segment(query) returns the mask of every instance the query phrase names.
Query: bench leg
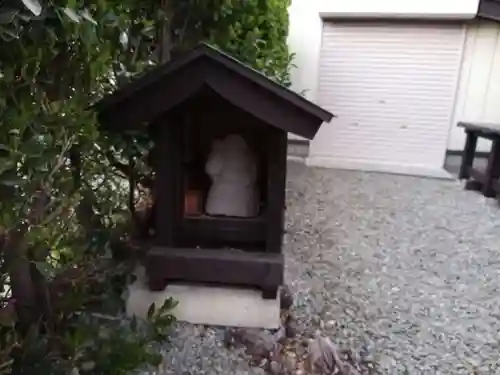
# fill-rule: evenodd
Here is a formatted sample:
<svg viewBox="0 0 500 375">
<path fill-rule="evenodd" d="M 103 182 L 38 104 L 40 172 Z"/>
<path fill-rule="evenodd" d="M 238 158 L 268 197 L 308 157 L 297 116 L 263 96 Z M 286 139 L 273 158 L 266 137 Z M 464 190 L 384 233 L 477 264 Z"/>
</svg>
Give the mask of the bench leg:
<svg viewBox="0 0 500 375">
<path fill-rule="evenodd" d="M 470 177 L 469 168 L 472 167 L 474 159 L 477 143 L 477 135 L 471 132 L 466 132 L 467 137 L 462 159 L 459 175 L 459 179 L 467 179 Z"/>
<path fill-rule="evenodd" d="M 497 182 L 500 175 L 500 140 L 494 140 L 492 144 L 491 150 L 488 158 L 488 162 L 487 167 L 485 173 L 485 180 L 483 185 L 482 192 L 484 196 L 489 198 L 496 197 L 497 194 L 495 186 Z"/>
</svg>

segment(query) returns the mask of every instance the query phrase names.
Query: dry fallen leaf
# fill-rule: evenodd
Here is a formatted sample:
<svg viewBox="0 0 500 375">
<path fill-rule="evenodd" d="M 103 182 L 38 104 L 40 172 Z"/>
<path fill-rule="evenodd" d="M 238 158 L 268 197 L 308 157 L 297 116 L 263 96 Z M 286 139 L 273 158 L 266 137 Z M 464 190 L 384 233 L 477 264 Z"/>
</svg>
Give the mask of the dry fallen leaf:
<svg viewBox="0 0 500 375">
<path fill-rule="evenodd" d="M 321 374 L 328 375 L 333 374 L 337 370 L 339 375 L 359 375 L 359 373 L 353 366 L 348 363 L 344 363 L 341 358 L 338 350 L 334 343 L 328 338 L 320 336 L 310 342 L 308 350 L 308 364 L 311 371 L 317 371 Z"/>
</svg>

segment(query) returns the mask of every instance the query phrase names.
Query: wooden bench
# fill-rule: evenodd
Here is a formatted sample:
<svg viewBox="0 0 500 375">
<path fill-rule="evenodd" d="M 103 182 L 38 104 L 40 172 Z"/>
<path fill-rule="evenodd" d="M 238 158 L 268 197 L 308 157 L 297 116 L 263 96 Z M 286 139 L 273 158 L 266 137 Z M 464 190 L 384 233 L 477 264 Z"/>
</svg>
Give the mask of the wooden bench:
<svg viewBox="0 0 500 375">
<path fill-rule="evenodd" d="M 480 190 L 485 197 L 496 197 L 499 190 L 498 182 L 500 175 L 500 124 L 473 123 L 463 122 L 459 122 L 458 126 L 464 128 L 466 135 L 466 140 L 459 176 L 459 178 L 468 180 L 466 184 L 466 189 L 471 190 Z M 484 138 L 492 141 L 492 146 L 488 158 L 486 169 L 475 168 L 473 166 L 478 138 Z"/>
</svg>

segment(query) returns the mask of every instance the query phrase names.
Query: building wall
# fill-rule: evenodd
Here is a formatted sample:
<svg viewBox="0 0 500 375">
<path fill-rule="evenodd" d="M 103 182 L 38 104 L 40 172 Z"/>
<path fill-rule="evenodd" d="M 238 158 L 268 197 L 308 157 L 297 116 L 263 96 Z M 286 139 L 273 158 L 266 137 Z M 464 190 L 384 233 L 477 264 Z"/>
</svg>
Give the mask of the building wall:
<svg viewBox="0 0 500 375">
<path fill-rule="evenodd" d="M 303 92 L 309 100 L 316 101 L 319 77 L 318 73 L 322 31 L 322 18 L 389 18 L 402 19 L 406 18 L 415 19 L 471 19 L 475 17 L 478 8 L 479 0 L 425 0 L 413 1 L 391 0 L 356 0 L 344 1 L 322 0 L 292 0 L 292 4 L 289 9 L 290 23 L 288 42 L 291 52 L 295 54 L 294 63 L 296 67 L 292 72 L 292 88 L 298 92 Z"/>
<path fill-rule="evenodd" d="M 500 123 L 500 23 L 483 20 L 476 20 L 467 26 L 466 42 L 455 109 L 453 122 L 448 143 L 448 150 L 463 150 L 465 139 L 463 129 L 455 127 L 457 122 L 462 121 Z M 487 151 L 491 145 L 491 141 L 479 140 L 478 151 Z"/>
<path fill-rule="evenodd" d="M 434 19 L 471 19 L 475 17 L 477 11 L 479 0 L 425 0 L 413 1 L 391 0 L 357 0 L 343 1 L 321 0 L 292 0 L 292 4 L 289 9 L 290 23 L 288 42 L 291 52 L 296 54 L 294 62 L 297 68 L 292 71 L 293 88 L 297 91 L 306 91 L 306 97 L 312 100 L 316 100 L 318 76 L 319 56 L 321 46 L 322 24 L 322 18 L 399 18 Z"/>
</svg>

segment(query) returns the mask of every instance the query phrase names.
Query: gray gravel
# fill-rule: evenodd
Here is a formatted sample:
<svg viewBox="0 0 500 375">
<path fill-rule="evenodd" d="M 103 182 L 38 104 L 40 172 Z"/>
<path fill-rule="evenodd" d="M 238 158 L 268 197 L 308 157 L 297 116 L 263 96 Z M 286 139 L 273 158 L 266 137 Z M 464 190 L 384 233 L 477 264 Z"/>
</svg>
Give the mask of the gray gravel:
<svg viewBox="0 0 500 375">
<path fill-rule="evenodd" d="M 295 314 L 303 330 L 312 333 L 319 330 L 341 346 L 353 348 L 375 362 L 381 374 L 500 374 L 500 210 L 495 200 L 487 199 L 476 193 L 464 191 L 460 182 L 334 170 L 309 169 L 298 163 L 289 163 L 287 224 L 285 240 L 286 279 L 295 297 Z M 169 374 L 263 374 L 261 369 L 251 368 L 241 351 L 228 350 L 222 347 L 223 330 L 178 324 L 166 360 Z"/>
</svg>

